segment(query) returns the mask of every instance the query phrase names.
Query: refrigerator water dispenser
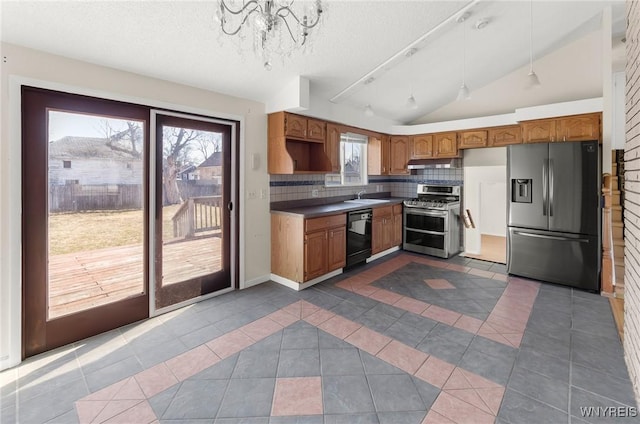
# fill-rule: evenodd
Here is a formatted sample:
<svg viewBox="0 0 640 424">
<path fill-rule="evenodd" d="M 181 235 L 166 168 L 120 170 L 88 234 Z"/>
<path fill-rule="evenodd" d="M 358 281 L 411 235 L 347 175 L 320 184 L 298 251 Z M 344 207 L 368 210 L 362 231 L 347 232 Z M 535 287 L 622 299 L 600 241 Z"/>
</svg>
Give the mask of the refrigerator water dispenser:
<svg viewBox="0 0 640 424">
<path fill-rule="evenodd" d="M 512 199 L 511 199 L 513 203 L 532 203 L 532 179 L 512 179 Z"/>
</svg>

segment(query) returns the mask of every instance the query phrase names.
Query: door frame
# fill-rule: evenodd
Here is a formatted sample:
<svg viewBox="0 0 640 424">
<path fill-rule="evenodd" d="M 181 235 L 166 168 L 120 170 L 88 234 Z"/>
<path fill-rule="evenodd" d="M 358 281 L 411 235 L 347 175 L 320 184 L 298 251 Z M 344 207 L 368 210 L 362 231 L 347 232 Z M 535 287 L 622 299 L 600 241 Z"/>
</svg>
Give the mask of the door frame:
<svg viewBox="0 0 640 424">
<path fill-rule="evenodd" d="M 158 156 L 157 145 L 157 116 L 162 115 L 231 126 L 231 201 L 233 205 L 233 209 L 230 214 L 230 263 L 231 283 L 230 287 L 160 308 L 156 308 L 156 277 L 155 260 L 149 260 L 149 313 L 150 317 L 168 312 L 203 300 L 239 289 L 239 260 L 240 254 L 239 247 L 239 187 L 240 179 L 238 162 L 239 136 L 238 126 L 242 124 L 238 121 L 229 119 L 215 118 L 198 114 L 173 111 L 157 108 L 152 108 L 150 112 L 150 137 L 151 143 L 149 155 L 150 163 L 155 164 Z M 149 191 L 149 201 L 150 211 L 155 212 L 158 191 L 157 178 L 150 178 Z M 154 258 L 157 241 L 155 231 L 150 231 L 148 242 L 149 251 Z M 155 213 L 149 213 L 149 229 L 155 228 Z M 156 170 L 152 170 L 153 176 Z"/>
<path fill-rule="evenodd" d="M 0 147 L 2 159 L 8 161 L 0 176 L 15 183 L 2 183 L 1 189 L 5 192 L 0 202 L 4 224 L 0 224 L 3 230 L 1 252 L 4 259 L 1 264 L 0 277 L 0 333 L 3 346 L 0 357 L 0 371 L 19 364 L 22 360 L 22 286 L 22 259 L 20 253 L 22 249 L 21 213 L 22 171 L 21 157 L 22 129 L 21 123 L 22 117 L 21 87 L 25 85 L 38 88 L 61 91 L 69 93 L 97 97 L 104 99 L 146 105 L 150 107 L 206 116 L 211 116 L 236 121 L 239 127 L 234 140 L 236 147 L 233 152 L 239 160 L 245 155 L 244 139 L 246 118 L 242 115 L 162 100 L 110 91 L 67 83 L 41 79 L 19 74 L 10 74 L 8 80 L 8 128 L 9 140 Z M 244 209 L 237 203 L 238 216 L 236 242 L 240 259 L 244 251 Z M 234 193 L 238 202 L 240 189 L 245 183 L 245 163 L 236 161 L 238 175 L 237 180 L 238 191 Z M 245 273 L 238 260 L 236 267 L 236 277 L 242 282 Z M 150 318 L 165 311 L 150 311 Z M 185 305 L 173 305 L 177 308 Z"/>
</svg>

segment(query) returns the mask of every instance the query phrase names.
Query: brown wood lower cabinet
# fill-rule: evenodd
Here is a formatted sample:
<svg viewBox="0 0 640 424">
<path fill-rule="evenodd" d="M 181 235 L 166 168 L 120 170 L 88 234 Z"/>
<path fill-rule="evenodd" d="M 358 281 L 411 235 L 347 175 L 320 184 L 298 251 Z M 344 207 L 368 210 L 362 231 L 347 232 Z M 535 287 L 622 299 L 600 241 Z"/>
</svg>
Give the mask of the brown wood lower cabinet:
<svg viewBox="0 0 640 424">
<path fill-rule="evenodd" d="M 402 205 L 387 206 L 379 207 L 373 209 L 372 227 L 372 254 L 376 254 L 395 246 L 402 244 Z"/>
<path fill-rule="evenodd" d="M 346 262 L 346 213 L 316 218 L 306 219 L 302 216 L 274 213 L 271 216 L 271 267 L 272 273 L 299 283 L 308 281 L 345 266 Z"/>
</svg>

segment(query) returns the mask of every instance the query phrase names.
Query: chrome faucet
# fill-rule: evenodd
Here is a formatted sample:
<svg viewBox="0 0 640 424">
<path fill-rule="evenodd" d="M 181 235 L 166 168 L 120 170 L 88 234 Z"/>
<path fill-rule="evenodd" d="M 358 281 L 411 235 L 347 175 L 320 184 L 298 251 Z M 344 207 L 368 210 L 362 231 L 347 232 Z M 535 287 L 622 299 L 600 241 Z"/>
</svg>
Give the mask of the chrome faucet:
<svg viewBox="0 0 640 424">
<path fill-rule="evenodd" d="M 358 192 L 357 195 L 357 199 L 361 199 L 362 194 L 367 192 L 365 191 L 367 190 L 362 190 Z"/>
</svg>

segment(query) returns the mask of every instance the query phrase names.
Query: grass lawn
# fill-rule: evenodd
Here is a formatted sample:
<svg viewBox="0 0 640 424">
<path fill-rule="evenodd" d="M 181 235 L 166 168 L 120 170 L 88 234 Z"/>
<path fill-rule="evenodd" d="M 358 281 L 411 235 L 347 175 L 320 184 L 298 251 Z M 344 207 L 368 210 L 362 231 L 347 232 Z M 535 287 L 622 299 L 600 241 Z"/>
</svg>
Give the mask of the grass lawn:
<svg viewBox="0 0 640 424">
<path fill-rule="evenodd" d="M 49 244 L 50 254 L 54 255 L 121 246 L 140 244 L 143 240 L 143 210 L 125 210 L 123 211 L 92 211 L 72 213 L 62 213 L 50 214 L 49 221 Z M 173 225 L 171 219 L 180 205 L 172 205 L 163 208 L 163 240 L 169 240 L 173 238 Z"/>
</svg>

